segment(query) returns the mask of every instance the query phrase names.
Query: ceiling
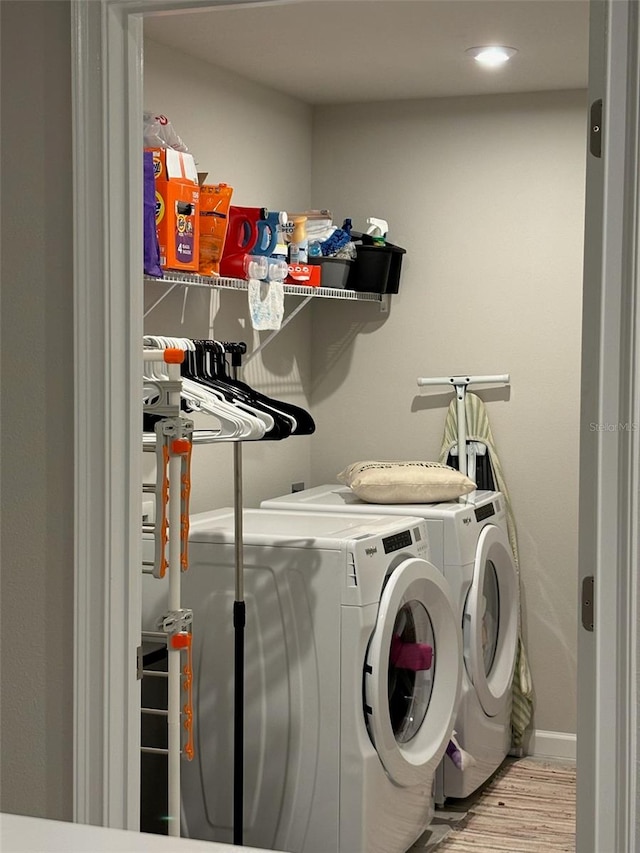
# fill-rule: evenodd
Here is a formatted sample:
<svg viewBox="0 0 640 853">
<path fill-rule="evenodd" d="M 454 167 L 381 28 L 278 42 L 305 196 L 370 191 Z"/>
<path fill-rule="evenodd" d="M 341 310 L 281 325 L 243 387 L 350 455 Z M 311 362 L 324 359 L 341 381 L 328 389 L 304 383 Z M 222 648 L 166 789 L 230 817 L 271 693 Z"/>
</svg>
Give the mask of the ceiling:
<svg viewBox="0 0 640 853">
<path fill-rule="evenodd" d="M 236 6 L 194 12 L 166 13 L 144 16 L 145 37 L 254 80 L 311 104 L 321 104 L 583 88 L 587 86 L 589 0 L 296 0 L 265 6 Z M 466 48 L 494 43 L 518 48 L 516 56 L 503 68 L 486 71 L 464 53 Z"/>
</svg>

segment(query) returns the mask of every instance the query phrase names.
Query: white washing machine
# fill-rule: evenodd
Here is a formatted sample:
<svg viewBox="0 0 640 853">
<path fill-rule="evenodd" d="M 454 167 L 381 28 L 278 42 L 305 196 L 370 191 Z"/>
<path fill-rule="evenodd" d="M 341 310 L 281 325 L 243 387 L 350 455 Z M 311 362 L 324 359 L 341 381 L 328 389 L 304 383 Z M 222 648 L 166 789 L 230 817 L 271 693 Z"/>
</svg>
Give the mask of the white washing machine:
<svg viewBox="0 0 640 853">
<path fill-rule="evenodd" d="M 451 587 L 463 636 L 463 674 L 461 695 L 455 726 L 460 744 L 475 760 L 460 770 L 447 755 L 438 771 L 436 799 L 440 803 L 447 797 L 463 798 L 472 793 L 494 773 L 509 752 L 511 741 L 511 691 L 517 646 L 519 609 L 519 588 L 517 575 L 508 539 L 504 498 L 499 492 L 479 490 L 461 501 L 432 504 L 372 504 L 361 501 L 348 486 L 325 485 L 264 501 L 261 507 L 289 511 L 320 511 L 371 514 L 406 514 L 425 518 L 432 562 L 443 572 Z"/>
<path fill-rule="evenodd" d="M 403 853 L 424 830 L 432 817 L 434 777 L 452 731 L 461 683 L 461 633 L 446 579 L 428 560 L 425 522 L 409 517 L 250 510 L 244 512 L 244 575 L 247 618 L 245 641 L 245 843 L 256 847 L 306 853 Z M 192 838 L 228 842 L 232 836 L 232 760 L 234 533 L 233 510 L 225 509 L 191 517 L 189 569 L 182 577 L 182 604 L 194 610 L 193 633 L 195 759 L 182 765 L 183 827 Z M 145 575 L 143 628 L 151 631 L 166 608 L 166 583 Z"/>
</svg>

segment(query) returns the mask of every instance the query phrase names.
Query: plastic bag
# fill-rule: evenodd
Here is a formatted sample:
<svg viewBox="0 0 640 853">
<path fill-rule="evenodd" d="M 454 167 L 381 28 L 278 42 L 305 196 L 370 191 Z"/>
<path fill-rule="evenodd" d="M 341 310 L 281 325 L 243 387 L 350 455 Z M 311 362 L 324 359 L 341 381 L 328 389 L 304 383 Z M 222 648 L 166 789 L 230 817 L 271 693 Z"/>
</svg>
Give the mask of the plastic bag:
<svg viewBox="0 0 640 853">
<path fill-rule="evenodd" d="M 144 147 L 149 148 L 171 148 L 183 152 L 188 152 L 188 148 L 175 131 L 170 120 L 165 116 L 161 114 L 157 115 L 146 110 L 143 115 L 144 141 Z"/>
</svg>

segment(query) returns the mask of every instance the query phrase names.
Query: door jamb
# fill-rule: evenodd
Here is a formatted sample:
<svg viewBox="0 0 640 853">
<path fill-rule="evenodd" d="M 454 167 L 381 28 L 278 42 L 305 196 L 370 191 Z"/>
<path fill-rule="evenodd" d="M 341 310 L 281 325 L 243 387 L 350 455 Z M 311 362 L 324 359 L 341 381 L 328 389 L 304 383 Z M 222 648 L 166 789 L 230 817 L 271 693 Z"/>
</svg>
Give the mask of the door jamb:
<svg viewBox="0 0 640 853">
<path fill-rule="evenodd" d="M 139 400 L 141 370 L 142 292 L 138 248 L 142 243 L 142 160 L 137 140 L 142 139 L 142 13 L 184 11 L 234 3 L 308 2 L 304 0 L 77 0 L 72 4 L 73 82 L 75 388 L 74 821 L 134 829 L 139 826 L 139 686 L 135 673 L 135 651 L 140 639 L 141 560 L 140 507 L 141 462 Z M 633 841 L 636 811 L 637 698 L 638 604 L 631 568 L 638 555 L 638 488 L 639 432 L 617 433 L 614 466 L 606 463 L 611 450 L 602 436 L 584 441 L 581 460 L 586 501 L 581 500 L 581 561 L 589 556 L 587 527 L 595 510 L 600 513 L 596 567 L 596 669 L 597 703 L 593 732 L 580 728 L 579 756 L 595 755 L 595 788 L 579 788 L 579 821 L 588 821 L 590 812 L 597 835 L 579 834 L 579 851 L 626 850 Z M 627 214 L 633 194 L 633 228 L 625 232 L 625 265 L 621 281 L 616 283 L 612 234 L 622 238 L 623 222 L 611 181 L 605 207 L 606 252 L 594 285 L 599 297 L 586 300 L 584 328 L 597 327 L 599 362 L 583 358 L 583 432 L 592 417 L 617 422 L 640 420 L 638 329 L 638 224 L 634 208 L 638 197 L 637 116 L 629 105 L 638 92 L 638 27 L 629 0 L 605 3 L 612 25 L 605 77 L 608 83 L 604 159 L 614 180 L 613 141 L 623 123 L 625 178 L 634 191 L 625 195 Z M 634 40 L 622 46 L 618 21 L 624 12 Z M 611 378 L 622 377 L 627 394 L 611 395 Z M 612 313 L 611 306 L 632 298 L 633 311 Z M 622 47 L 631 62 L 622 69 L 612 59 Z M 622 114 L 613 111 L 613 96 L 625 95 Z M 611 791 L 606 782 L 612 780 L 616 791 L 614 815 L 610 821 Z M 612 498 L 621 514 L 605 513 Z M 615 726 L 611 726 L 611 704 L 616 707 Z M 617 624 L 616 633 L 602 629 Z"/>
</svg>

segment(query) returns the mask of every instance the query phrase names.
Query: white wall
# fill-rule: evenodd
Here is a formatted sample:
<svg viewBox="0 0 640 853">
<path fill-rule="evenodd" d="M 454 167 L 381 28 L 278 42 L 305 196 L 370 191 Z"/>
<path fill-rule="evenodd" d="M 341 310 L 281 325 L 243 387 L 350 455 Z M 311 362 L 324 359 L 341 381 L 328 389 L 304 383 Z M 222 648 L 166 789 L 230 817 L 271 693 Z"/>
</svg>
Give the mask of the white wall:
<svg viewBox="0 0 640 853">
<path fill-rule="evenodd" d="M 71 132 L 70 4 L 66 2 L 4 2 L 0 3 L 1 36 L 2 128 L 1 204 L 2 208 L 2 464 L 1 507 L 2 569 L 1 668 L 2 676 L 0 734 L 1 746 L 0 810 L 69 821 L 72 817 L 73 719 L 73 447 L 73 240 Z"/>
<path fill-rule="evenodd" d="M 144 61 L 144 108 L 167 115 L 198 163 L 198 170 L 208 172 L 208 183 L 226 182 L 234 188 L 233 204 L 292 211 L 307 209 L 310 203 L 312 114 L 309 106 L 208 64 L 147 40 Z M 150 314 L 144 327 L 147 333 L 184 335 L 193 338 L 217 338 L 223 340 L 245 340 L 251 349 L 267 337 L 268 332 L 255 333 L 251 328 L 246 294 L 218 291 L 212 295 L 205 291 L 189 288 L 184 325 L 180 325 L 185 291 L 178 289 Z M 307 408 L 310 383 L 310 314 L 303 310 L 247 368 L 244 379 L 264 393 Z M 248 442 L 243 445 L 245 505 L 256 505 L 265 497 L 290 490 L 292 483 L 308 480 L 310 469 L 310 438 L 295 436 L 280 442 Z M 232 448 L 228 445 L 199 447 L 193 461 L 192 511 L 197 512 L 233 503 Z M 145 299 L 148 306 L 162 293 L 161 285 L 149 282 L 145 287 Z M 297 306 L 298 297 L 287 297 L 286 312 Z M 147 479 L 153 479 L 152 462 L 146 459 Z M 200 416 L 195 426 L 207 427 L 206 417 Z"/>
<path fill-rule="evenodd" d="M 580 91 L 387 103 L 317 108 L 314 116 L 313 205 L 332 207 L 336 220 L 348 215 L 361 230 L 368 215 L 389 220 L 389 240 L 407 249 L 399 295 L 392 297 L 389 316 L 368 304 L 330 303 L 314 305 L 313 386 L 312 403 L 318 429 L 313 445 L 312 484 L 333 481 L 343 465 L 364 458 L 437 459 L 450 393 L 416 388 L 416 377 L 470 372 L 477 374 L 511 373 L 511 388 L 479 393 L 486 403 L 517 519 L 522 569 L 524 631 L 536 690 L 535 728 L 575 733 L 576 671 L 577 531 L 579 382 L 586 110 L 586 94 Z"/>
</svg>

